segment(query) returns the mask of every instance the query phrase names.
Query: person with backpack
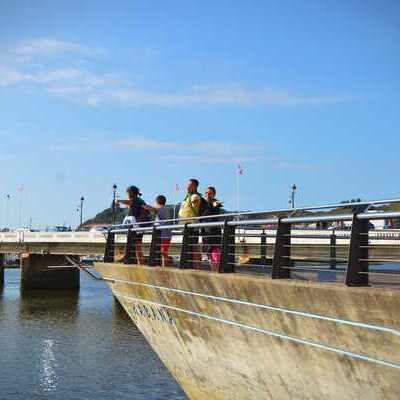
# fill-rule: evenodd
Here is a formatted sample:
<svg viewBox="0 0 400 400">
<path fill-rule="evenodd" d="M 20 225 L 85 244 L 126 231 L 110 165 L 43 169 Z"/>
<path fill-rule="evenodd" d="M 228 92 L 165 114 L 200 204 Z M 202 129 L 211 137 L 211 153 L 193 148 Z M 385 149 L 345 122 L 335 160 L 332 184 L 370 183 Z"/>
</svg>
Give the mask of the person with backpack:
<svg viewBox="0 0 400 400">
<path fill-rule="evenodd" d="M 187 193 L 181 204 L 178 215 L 180 222 L 184 223 L 197 222 L 205 206 L 205 200 L 198 191 L 199 181 L 193 178 L 187 182 Z M 192 257 L 192 268 L 196 269 L 200 269 L 201 263 L 201 249 L 199 245 L 199 230 L 195 229 L 189 239 L 189 248 L 191 249 Z"/>
<path fill-rule="evenodd" d="M 178 214 L 179 218 L 183 223 L 187 223 L 191 222 L 191 218 L 193 218 L 193 222 L 197 221 L 195 218 L 200 216 L 204 205 L 204 199 L 198 191 L 199 181 L 193 178 L 188 180 L 187 187 L 187 193 L 181 204 Z"/>
<path fill-rule="evenodd" d="M 203 250 L 207 255 L 210 265 L 210 269 L 213 271 L 218 271 L 219 264 L 221 256 L 221 240 L 222 232 L 221 227 L 206 227 L 201 229 L 202 240 L 203 246 Z M 218 216 L 221 212 L 222 202 L 216 199 L 216 189 L 212 186 L 208 186 L 205 191 L 205 197 L 206 203 L 201 216 Z M 204 218 L 201 222 L 214 222 L 218 221 L 218 217 L 214 218 Z"/>
<path fill-rule="evenodd" d="M 146 203 L 141 197 L 140 189 L 133 185 L 128 187 L 126 191 L 127 195 L 127 200 L 116 200 L 116 205 L 122 204 L 128 206 L 128 216 L 124 220 L 123 224 L 136 225 L 137 223 L 139 227 L 143 227 L 145 222 L 147 222 L 151 220 L 150 212 L 146 208 Z M 142 243 L 143 233 L 136 233 L 135 238 L 135 251 L 138 264 L 143 265 L 145 262 L 142 250 Z"/>
</svg>

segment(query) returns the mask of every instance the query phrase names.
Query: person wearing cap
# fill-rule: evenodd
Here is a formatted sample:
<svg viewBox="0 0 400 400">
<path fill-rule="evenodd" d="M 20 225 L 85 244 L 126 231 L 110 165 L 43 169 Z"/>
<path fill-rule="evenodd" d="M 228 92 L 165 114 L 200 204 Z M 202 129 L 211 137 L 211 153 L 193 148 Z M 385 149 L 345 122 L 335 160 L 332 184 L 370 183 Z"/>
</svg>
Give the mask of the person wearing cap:
<svg viewBox="0 0 400 400">
<path fill-rule="evenodd" d="M 178 214 L 180 222 L 185 223 L 196 222 L 202 211 L 205 200 L 198 191 L 199 181 L 193 178 L 187 182 L 187 193 L 181 204 Z M 193 229 L 189 239 L 189 245 L 191 249 L 192 261 L 192 268 L 197 269 L 201 269 L 201 258 L 202 260 L 201 248 L 199 245 L 199 235 L 200 233 L 198 229 Z"/>
<path fill-rule="evenodd" d="M 142 195 L 139 188 L 133 185 L 128 187 L 126 191 L 127 195 L 127 200 L 116 200 L 116 205 L 122 204 L 128 206 L 128 215 L 124 221 L 124 223 L 134 224 L 149 221 L 149 213 L 146 209 L 146 204 L 144 200 L 140 197 Z M 135 240 L 135 251 L 137 259 L 137 263 L 143 265 L 145 262 L 142 250 L 142 243 L 143 233 L 136 233 Z"/>
</svg>

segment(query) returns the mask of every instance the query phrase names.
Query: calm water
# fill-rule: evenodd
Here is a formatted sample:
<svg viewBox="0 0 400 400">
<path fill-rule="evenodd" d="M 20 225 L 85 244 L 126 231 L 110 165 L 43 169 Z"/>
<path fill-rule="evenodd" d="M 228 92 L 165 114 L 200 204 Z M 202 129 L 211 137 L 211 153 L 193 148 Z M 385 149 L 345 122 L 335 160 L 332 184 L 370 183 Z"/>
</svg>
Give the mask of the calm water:
<svg viewBox="0 0 400 400">
<path fill-rule="evenodd" d="M 111 399 L 118 400 L 128 399 L 133 400 L 184 400 L 186 396 L 162 364 L 133 323 L 113 298 L 107 286 L 101 282 L 93 281 L 81 272 L 81 289 L 78 294 L 54 292 L 42 292 L 30 294 L 21 294 L 19 287 L 19 270 L 6 270 L 6 283 L 4 289 L 0 291 L 0 400 L 28 399 L 93 400 Z"/>
</svg>

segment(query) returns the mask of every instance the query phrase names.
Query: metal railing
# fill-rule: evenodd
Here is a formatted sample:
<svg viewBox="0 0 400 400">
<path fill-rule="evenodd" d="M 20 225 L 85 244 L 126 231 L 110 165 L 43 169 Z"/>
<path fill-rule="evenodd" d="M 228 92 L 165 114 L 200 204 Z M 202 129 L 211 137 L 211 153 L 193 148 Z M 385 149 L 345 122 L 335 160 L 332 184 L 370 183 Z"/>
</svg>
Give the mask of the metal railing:
<svg viewBox="0 0 400 400">
<path fill-rule="evenodd" d="M 294 273 L 336 272 L 344 274 L 344 283 L 348 286 L 368 286 L 370 282 L 370 275 L 400 276 L 398 271 L 383 271 L 377 272 L 368 267 L 373 263 L 400 263 L 400 234 L 388 238 L 370 230 L 370 221 L 381 219 L 400 218 L 400 212 L 396 208 L 400 203 L 399 199 L 315 206 L 290 209 L 225 214 L 186 219 L 174 219 L 126 225 L 116 225 L 108 229 L 104 262 L 120 261 L 126 264 L 146 264 L 150 266 L 173 266 L 184 269 L 203 269 L 207 267 L 213 271 L 223 273 L 231 273 L 244 267 L 248 270 L 254 268 L 270 274 L 272 279 L 286 279 L 294 277 Z M 352 224 L 349 231 L 334 230 L 316 234 L 297 233 L 300 224 L 305 225 L 332 222 L 348 222 Z M 377 246 L 370 241 L 389 240 L 395 243 L 390 245 L 392 256 L 370 257 L 371 250 Z M 296 242 L 308 239 L 317 241 L 324 240 L 323 244 L 303 245 L 303 254 L 295 254 L 301 246 Z M 313 248 L 318 246 L 329 249 L 325 257 L 313 254 Z M 164 236 L 171 237 L 171 251 L 167 254 L 165 250 Z M 253 248 L 252 256 L 244 263 L 239 259 L 250 254 L 242 249 Z M 147 252 L 143 252 L 143 235 L 150 239 Z M 320 267 L 299 265 L 295 263 L 310 264 L 320 263 L 326 266 Z M 124 245 L 123 254 L 117 254 L 122 242 Z M 271 256 L 267 257 L 268 248 L 272 251 Z M 256 247 L 259 252 L 254 256 Z"/>
</svg>

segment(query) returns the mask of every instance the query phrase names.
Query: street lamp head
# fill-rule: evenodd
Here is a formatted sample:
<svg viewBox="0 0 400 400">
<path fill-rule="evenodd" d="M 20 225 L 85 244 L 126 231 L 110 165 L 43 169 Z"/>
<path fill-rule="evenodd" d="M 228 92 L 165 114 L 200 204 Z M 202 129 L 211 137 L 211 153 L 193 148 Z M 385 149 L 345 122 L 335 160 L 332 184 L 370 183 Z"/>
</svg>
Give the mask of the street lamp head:
<svg viewBox="0 0 400 400">
<path fill-rule="evenodd" d="M 297 186 L 295 184 L 292 186 L 292 190 L 295 191 L 297 190 Z"/>
<path fill-rule="evenodd" d="M 83 202 L 85 200 L 83 196 L 80 198 L 81 202 Z"/>
<path fill-rule="evenodd" d="M 117 186 L 114 182 L 113 187 L 112 185 L 114 192 L 117 188 Z"/>
</svg>

